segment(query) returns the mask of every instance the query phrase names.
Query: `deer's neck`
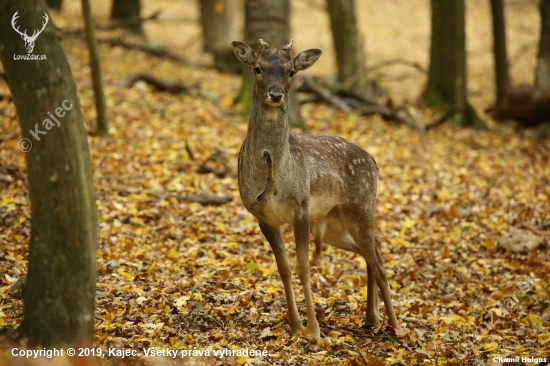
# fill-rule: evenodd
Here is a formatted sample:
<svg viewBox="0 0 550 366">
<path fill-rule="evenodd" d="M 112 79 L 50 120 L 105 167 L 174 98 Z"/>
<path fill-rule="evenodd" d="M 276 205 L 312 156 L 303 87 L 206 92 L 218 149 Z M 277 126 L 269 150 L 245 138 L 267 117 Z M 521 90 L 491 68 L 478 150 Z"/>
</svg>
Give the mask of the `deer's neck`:
<svg viewBox="0 0 550 366">
<path fill-rule="evenodd" d="M 279 107 L 271 107 L 261 102 L 254 93 L 252 101 L 251 110 L 249 118 L 247 136 L 243 147 L 246 151 L 246 155 L 253 166 L 265 167 L 264 164 L 256 165 L 257 161 L 270 164 L 271 169 L 276 169 L 287 164 L 289 156 L 289 134 L 287 108 L 288 102 Z"/>
</svg>

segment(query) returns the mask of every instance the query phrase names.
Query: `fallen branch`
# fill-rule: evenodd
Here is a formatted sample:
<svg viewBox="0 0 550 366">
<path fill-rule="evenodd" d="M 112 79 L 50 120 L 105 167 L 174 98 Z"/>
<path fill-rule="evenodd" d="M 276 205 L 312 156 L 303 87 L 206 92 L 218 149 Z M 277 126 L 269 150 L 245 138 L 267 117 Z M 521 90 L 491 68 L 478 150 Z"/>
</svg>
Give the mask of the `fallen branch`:
<svg viewBox="0 0 550 366">
<path fill-rule="evenodd" d="M 320 97 L 328 103 L 345 112 L 351 112 L 351 108 L 346 102 L 334 95 L 328 90 L 315 81 L 312 77 L 308 76 L 303 77 L 304 82 L 304 86 Z"/>
<path fill-rule="evenodd" d="M 150 74 L 146 73 L 137 73 L 128 76 L 118 81 L 117 85 L 122 87 L 131 88 L 135 83 L 139 81 L 143 81 L 148 84 L 153 86 L 155 90 L 159 91 L 166 92 L 173 94 L 179 94 L 181 93 L 190 94 L 190 89 L 178 81 L 172 80 L 168 81 L 159 79 Z"/>
<path fill-rule="evenodd" d="M 186 196 L 182 195 L 178 195 L 172 194 L 168 192 L 159 193 L 136 188 L 130 188 L 122 186 L 117 186 L 113 189 L 120 193 L 128 195 L 131 194 L 139 194 L 143 193 L 160 199 L 173 198 L 184 201 L 194 203 L 199 203 L 203 205 L 221 205 L 232 201 L 232 197 L 225 197 L 206 194 L 203 193 Z"/>
</svg>

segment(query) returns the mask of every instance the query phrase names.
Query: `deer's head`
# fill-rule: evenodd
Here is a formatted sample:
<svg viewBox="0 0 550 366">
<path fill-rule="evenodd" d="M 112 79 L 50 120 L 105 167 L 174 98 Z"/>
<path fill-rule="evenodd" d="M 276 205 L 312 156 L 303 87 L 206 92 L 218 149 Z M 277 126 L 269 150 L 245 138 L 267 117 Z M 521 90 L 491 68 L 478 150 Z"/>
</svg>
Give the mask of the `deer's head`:
<svg viewBox="0 0 550 366">
<path fill-rule="evenodd" d="M 259 100 L 268 105 L 274 107 L 281 106 L 285 101 L 294 75 L 299 71 L 305 70 L 314 64 L 321 55 L 322 51 L 319 49 L 311 49 L 300 52 L 295 58 L 292 51 L 292 41 L 281 49 L 270 48 L 267 43 L 260 39 L 260 46 L 257 54 L 250 46 L 238 41 L 233 41 L 231 44 L 236 57 L 245 65 L 251 69 L 254 74 L 256 79 L 254 92 Z"/>
<path fill-rule="evenodd" d="M 18 15 L 18 11 L 16 11 L 12 18 L 11 24 L 13 28 L 16 32 L 20 34 L 25 43 L 25 46 L 27 53 L 31 53 L 33 51 L 36 39 L 41 33 L 47 25 L 49 18 L 47 14 L 44 15 L 45 21 L 42 26 L 42 29 L 38 31 L 34 30 L 32 35 L 30 36 L 27 35 L 27 29 L 23 32 L 19 31 L 19 26 L 16 27 L 16 20 L 19 16 Z"/>
</svg>

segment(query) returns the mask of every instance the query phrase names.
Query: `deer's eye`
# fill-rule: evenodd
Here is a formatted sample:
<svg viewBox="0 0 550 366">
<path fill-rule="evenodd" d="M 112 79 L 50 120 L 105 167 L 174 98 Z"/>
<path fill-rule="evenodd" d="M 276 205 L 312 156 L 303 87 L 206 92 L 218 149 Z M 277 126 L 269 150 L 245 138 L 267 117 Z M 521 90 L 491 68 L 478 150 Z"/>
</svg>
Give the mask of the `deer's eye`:
<svg viewBox="0 0 550 366">
<path fill-rule="evenodd" d="M 256 66 L 254 70 L 255 72 L 255 74 L 261 74 L 261 70 L 259 66 Z"/>
<path fill-rule="evenodd" d="M 295 71 L 291 71 L 289 74 L 289 78 L 290 76 L 291 78 L 297 73 Z"/>
</svg>

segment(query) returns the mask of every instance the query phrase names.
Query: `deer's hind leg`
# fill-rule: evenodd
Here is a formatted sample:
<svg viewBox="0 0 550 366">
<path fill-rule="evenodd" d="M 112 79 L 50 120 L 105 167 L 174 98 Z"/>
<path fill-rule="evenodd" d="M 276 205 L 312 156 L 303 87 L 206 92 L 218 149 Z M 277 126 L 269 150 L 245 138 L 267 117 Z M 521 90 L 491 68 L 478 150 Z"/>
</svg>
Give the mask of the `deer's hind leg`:
<svg viewBox="0 0 550 366">
<path fill-rule="evenodd" d="M 338 212 L 331 213 L 333 226 L 330 225 L 331 221 L 330 220 L 325 230 L 323 238 L 324 242 L 335 247 L 356 253 L 362 255 L 356 243 L 350 233 L 345 228 Z M 367 260 L 368 287 L 367 288 L 367 305 L 365 323 L 372 326 L 377 325 L 380 321 L 378 306 L 378 288 L 371 266 Z M 342 230 L 336 230 L 332 227 L 335 227 Z M 378 245 L 380 242 L 378 239 Z"/>
<path fill-rule="evenodd" d="M 378 301 L 375 299 L 376 289 L 374 282 L 380 290 L 383 302 L 384 302 L 390 325 L 397 329 L 397 319 L 392 305 L 388 282 L 385 274 L 382 255 L 380 249 L 380 240 L 374 236 L 374 207 L 369 207 L 372 205 L 351 205 L 341 210 L 341 217 L 347 230 L 352 238 L 359 252 L 367 262 L 367 267 L 369 278 L 368 282 L 367 301 L 367 323 L 374 324 L 378 321 L 378 311 L 373 309 Z"/>
</svg>

